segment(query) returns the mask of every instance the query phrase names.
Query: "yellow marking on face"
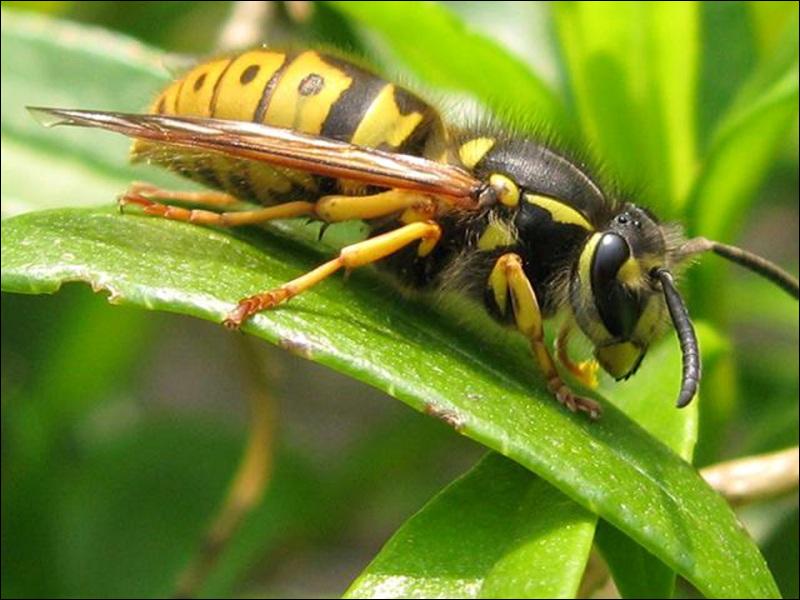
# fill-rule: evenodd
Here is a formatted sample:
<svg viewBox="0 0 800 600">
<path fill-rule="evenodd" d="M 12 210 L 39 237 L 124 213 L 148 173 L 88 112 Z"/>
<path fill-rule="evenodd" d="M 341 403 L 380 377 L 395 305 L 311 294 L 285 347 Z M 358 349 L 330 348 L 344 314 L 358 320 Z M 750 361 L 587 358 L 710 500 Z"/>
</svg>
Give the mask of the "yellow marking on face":
<svg viewBox="0 0 800 600">
<path fill-rule="evenodd" d="M 612 337 L 596 313 L 591 282 L 591 267 L 596 248 L 603 235 L 595 232 L 587 241 L 580 255 L 578 266 L 580 300 L 579 305 L 586 308 L 580 312 L 591 311 L 587 314 L 576 314 L 576 318 L 585 334 L 596 344 L 603 343 L 612 339 Z M 592 318 L 591 314 L 595 314 L 598 318 Z"/>
<path fill-rule="evenodd" d="M 592 231 L 595 229 L 584 216 L 584 215 L 574 208 L 563 202 L 555 199 L 544 196 L 532 194 L 525 194 L 526 201 L 537 206 L 549 212 L 553 221 L 560 223 L 576 225 L 588 231 Z"/>
<path fill-rule="evenodd" d="M 490 176 L 489 181 L 490 186 L 496 190 L 497 197 L 502 204 L 509 207 L 513 207 L 518 206 L 520 194 L 518 186 L 512 180 L 506 176 L 501 174 L 495 173 Z"/>
<path fill-rule="evenodd" d="M 658 294 L 654 294 L 649 297 L 646 305 L 639 318 L 632 336 L 633 338 L 641 341 L 647 343 L 655 336 L 664 322 L 666 306 L 662 296 Z"/>
<path fill-rule="evenodd" d="M 183 81 L 177 101 L 177 112 L 181 115 L 203 117 L 211 117 L 210 108 L 211 102 L 217 82 L 224 72 L 232 59 L 222 59 L 200 64 L 183 77 Z"/>
<path fill-rule="evenodd" d="M 640 347 L 630 342 L 624 342 L 603 347 L 597 348 L 595 355 L 600 364 L 609 374 L 618 379 L 627 375 L 639 359 L 643 351 Z"/>
<path fill-rule="evenodd" d="M 617 272 L 616 278 L 622 283 L 629 286 L 635 286 L 639 281 L 642 275 L 641 267 L 639 261 L 634 256 L 630 256 L 622 265 Z"/>
<path fill-rule="evenodd" d="M 478 241 L 478 249 L 482 251 L 488 251 L 503 246 L 509 246 L 515 243 L 515 238 L 512 232 L 506 224 L 501 221 L 494 220 L 490 222 L 483 232 Z"/>
<path fill-rule="evenodd" d="M 589 238 L 580 254 L 579 263 L 579 275 L 581 282 L 581 286 L 582 292 L 586 293 L 591 297 L 591 267 L 596 248 L 603 234 L 595 233 Z"/>
<path fill-rule="evenodd" d="M 496 143 L 496 139 L 485 137 L 480 137 L 466 142 L 460 147 L 458 152 L 460 161 L 466 168 L 471 169 L 487 154 Z"/>
<path fill-rule="evenodd" d="M 371 147 L 377 147 L 386 144 L 394 148 L 399 147 L 413 132 L 422 120 L 424 116 L 419 112 L 412 112 L 404 116 L 400 111 L 395 98 L 395 86 L 391 84 L 386 84 L 377 95 L 363 116 L 351 139 L 351 143 Z"/>
<path fill-rule="evenodd" d="M 319 134 L 331 108 L 345 90 L 350 87 L 352 80 L 345 72 L 326 62 L 324 58 L 314 51 L 306 51 L 294 59 L 286 68 L 272 95 L 264 120 L 265 124 L 293 129 L 304 133 Z"/>
<path fill-rule="evenodd" d="M 262 49 L 246 52 L 235 58 L 219 81 L 213 117 L 217 118 L 248 121 L 253 120 L 266 87 L 273 76 L 286 60 L 286 54 Z"/>
</svg>

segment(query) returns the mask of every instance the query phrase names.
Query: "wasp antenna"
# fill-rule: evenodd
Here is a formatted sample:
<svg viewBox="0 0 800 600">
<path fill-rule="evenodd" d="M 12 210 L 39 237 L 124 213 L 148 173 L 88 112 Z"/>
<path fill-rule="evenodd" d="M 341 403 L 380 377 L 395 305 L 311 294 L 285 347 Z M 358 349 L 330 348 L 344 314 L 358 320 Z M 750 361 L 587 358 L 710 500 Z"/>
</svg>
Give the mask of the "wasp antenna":
<svg viewBox="0 0 800 600">
<path fill-rule="evenodd" d="M 770 261 L 760 256 L 737 247 L 724 244 L 701 237 L 690 239 L 681 248 L 681 255 L 687 257 L 701 252 L 712 251 L 716 254 L 750 270 L 764 277 L 779 286 L 796 299 L 800 296 L 800 285 L 797 278 Z"/>
<path fill-rule="evenodd" d="M 668 309 L 680 343 L 682 354 L 682 381 L 677 406 L 681 408 L 689 404 L 696 394 L 701 376 L 701 364 L 697 337 L 685 304 L 680 294 L 675 286 L 672 274 L 666 269 L 660 268 L 654 270 L 654 274 L 661 283 Z"/>
</svg>

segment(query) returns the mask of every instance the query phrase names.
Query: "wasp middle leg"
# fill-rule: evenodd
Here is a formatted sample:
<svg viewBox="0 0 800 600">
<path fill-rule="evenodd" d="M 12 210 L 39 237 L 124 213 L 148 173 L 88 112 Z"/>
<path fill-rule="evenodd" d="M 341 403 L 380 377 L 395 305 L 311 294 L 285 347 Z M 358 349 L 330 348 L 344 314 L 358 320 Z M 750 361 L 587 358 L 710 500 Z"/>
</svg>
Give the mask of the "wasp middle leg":
<svg viewBox="0 0 800 600">
<path fill-rule="evenodd" d="M 576 363 L 570 357 L 568 351 L 568 341 L 573 326 L 568 322 L 563 324 L 556 339 L 554 344 L 556 356 L 561 364 L 579 381 L 588 388 L 592 389 L 596 389 L 599 384 L 597 374 L 599 370 L 599 363 L 593 359 L 581 361 Z"/>
</svg>

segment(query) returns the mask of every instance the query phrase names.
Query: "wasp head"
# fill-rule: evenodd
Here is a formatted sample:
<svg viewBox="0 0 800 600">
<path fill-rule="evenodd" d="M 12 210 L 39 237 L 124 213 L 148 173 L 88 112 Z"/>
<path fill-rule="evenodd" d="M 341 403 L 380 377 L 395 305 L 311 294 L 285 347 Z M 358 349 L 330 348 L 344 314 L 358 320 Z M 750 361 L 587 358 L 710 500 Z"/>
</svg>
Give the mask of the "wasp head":
<svg viewBox="0 0 800 600">
<path fill-rule="evenodd" d="M 595 356 L 602 367 L 616 379 L 627 379 L 638 369 L 652 340 L 656 337 L 666 321 L 667 308 L 657 270 L 671 268 L 668 238 L 672 235 L 650 212 L 631 204 L 624 204 L 616 211 L 603 231 L 596 232 L 589 237 L 574 268 L 570 282 L 569 298 L 577 323 L 595 346 Z"/>
</svg>

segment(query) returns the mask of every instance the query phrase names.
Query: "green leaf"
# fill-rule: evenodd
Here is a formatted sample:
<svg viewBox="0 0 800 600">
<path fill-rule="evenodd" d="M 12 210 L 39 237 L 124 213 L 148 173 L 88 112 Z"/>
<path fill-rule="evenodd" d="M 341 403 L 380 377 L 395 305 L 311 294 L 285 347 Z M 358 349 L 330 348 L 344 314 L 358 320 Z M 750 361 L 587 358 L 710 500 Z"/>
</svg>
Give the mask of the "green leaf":
<svg viewBox="0 0 800 600">
<path fill-rule="evenodd" d="M 22 297 L 3 296 L 3 312 L 6 316 L 3 343 L 21 355 L 14 357 L 24 363 L 46 365 L 47 377 L 42 377 L 39 369 L 24 370 L 20 373 L 13 373 L 4 379 L 4 401 L 13 407 L 14 417 L 5 424 L 4 434 L 14 440 L 15 465 L 22 470 L 45 466 L 73 423 L 110 396 L 119 393 L 133 367 L 140 363 L 142 354 L 156 329 L 157 322 L 136 310 L 108 312 L 102 301 L 83 290 L 81 295 L 64 294 L 60 305 L 54 310 L 53 303 L 25 302 Z M 32 342 L 34 347 L 20 349 L 18 344 L 21 336 Z M 31 332 L 30 323 L 37 323 L 37 332 Z M 87 364 L 93 365 L 91 371 L 81 367 Z M 107 335 L 110 329 L 116 333 L 112 338 Z"/>
<path fill-rule="evenodd" d="M 753 72 L 718 125 L 692 194 L 692 222 L 699 234 L 714 238 L 730 238 L 744 211 L 756 198 L 755 191 L 772 165 L 777 151 L 791 140 L 794 133 L 793 126 L 798 114 L 798 29 L 796 17 L 785 33 L 778 49 Z"/>
<path fill-rule="evenodd" d="M 712 132 L 744 81 L 752 70 L 757 56 L 757 51 L 753 37 L 751 13 L 746 2 L 702 2 L 700 7 L 701 15 L 701 38 L 703 42 L 697 100 L 698 120 L 698 142 L 701 148 L 701 156 L 707 148 Z"/>
<path fill-rule="evenodd" d="M 796 507 L 788 517 L 782 518 L 778 526 L 772 533 L 766 542 L 764 552 L 766 557 L 776 576 L 784 598 L 796 598 L 800 593 L 800 583 L 798 579 L 798 570 L 797 565 L 800 558 L 800 550 L 798 546 L 798 537 L 797 533 L 800 528 L 800 516 Z"/>
<path fill-rule="evenodd" d="M 707 595 L 775 595 L 776 591 L 764 561 L 723 500 L 713 493 L 687 464 L 610 405 L 602 421 L 594 424 L 563 410 L 552 399 L 534 369 L 523 340 L 502 335 L 483 313 L 452 315 L 413 300 L 398 302 L 396 294 L 370 273 L 356 273 L 346 284 L 337 276 L 279 310 L 255 317 L 245 330 L 379 387 L 415 408 L 441 418 L 462 433 L 507 456 L 542 477 L 585 508 L 603 517 L 686 577 Z M 12 292 L 53 293 L 65 281 L 87 281 L 97 288 L 111 291 L 113 301 L 149 308 L 184 313 L 218 322 L 240 297 L 280 284 L 320 262 L 321 255 L 277 234 L 249 235 L 246 241 L 225 233 L 157 219 L 118 214 L 111 208 L 58 210 L 24 214 L 2 222 L 2 288 Z M 38 61 L 57 64 L 66 54 L 58 35 L 53 33 L 51 46 L 43 45 Z M 87 172 L 107 173 L 100 160 L 83 162 Z M 87 80 L 95 73 L 91 59 L 82 66 Z M 37 138 L 18 135 L 20 142 L 35 145 Z M 660 401 L 671 405 L 674 395 L 663 393 Z M 109 73 L 108 88 L 114 88 L 114 75 Z M 57 139 L 61 132 L 45 132 Z"/>
<path fill-rule="evenodd" d="M 693 469 L 611 406 L 598 424 L 566 412 L 553 401 L 531 369 L 530 357 L 520 341 L 490 333 L 479 336 L 428 306 L 409 300 L 399 304 L 392 293 L 366 273 L 357 273 L 346 283 L 334 277 L 285 308 L 256 316 L 245 330 L 379 387 L 418 410 L 437 416 L 468 436 L 528 467 L 586 508 L 602 516 L 650 550 L 708 594 L 774 594 L 774 586 L 758 552 L 740 528 L 726 503 L 706 486 Z M 66 209 L 23 214 L 3 222 L 3 290 L 27 293 L 53 293 L 65 281 L 81 280 L 111 292 L 111 301 L 188 314 L 219 322 L 235 301 L 253 291 L 273 287 L 319 262 L 320 257 L 275 234 L 245 242 L 224 233 L 160 219 L 116 214 L 114 210 Z M 486 332 L 494 331 L 487 318 L 475 313 L 472 321 Z M 668 405 L 674 401 L 671 395 L 660 400 Z"/>
<path fill-rule="evenodd" d="M 697 437 L 699 402 L 695 402 L 684 410 L 676 411 L 671 405 L 658 401 L 666 390 L 677 389 L 682 360 L 676 340 L 671 339 L 651 350 L 634 381 L 615 390 L 607 384 L 603 388 L 605 392 L 614 394 L 614 403 L 661 441 L 686 460 L 690 462 Z M 617 587 L 624 598 L 660 598 L 671 597 L 674 588 L 675 576 L 674 571 L 634 541 L 606 522 L 600 521 L 597 531 L 596 542 L 610 569 Z M 714 332 L 702 324 L 696 324 L 706 373 L 710 372 L 723 350 L 723 345 Z"/>
<path fill-rule="evenodd" d="M 733 239 L 747 211 L 758 198 L 756 191 L 772 167 L 780 149 L 797 137 L 795 126 L 798 115 L 798 36 L 797 13 L 772 56 L 766 58 L 758 69 L 753 72 L 716 128 L 700 173 L 693 189 L 689 210 L 693 233 L 724 241 Z M 691 273 L 693 298 L 699 308 L 698 314 L 725 314 L 725 305 L 714 291 L 720 288 L 720 280 L 727 272 L 718 259 L 710 258 Z"/>
<path fill-rule="evenodd" d="M 379 41 L 389 45 L 394 54 L 411 72 L 413 76 L 432 86 L 469 93 L 503 117 L 510 111 L 540 123 L 547 123 L 557 131 L 568 125 L 561 102 L 554 92 L 520 60 L 491 39 L 468 27 L 443 5 L 432 2 L 413 3 L 397 2 L 349 2 L 335 1 L 328 4 L 371 32 L 379 34 Z"/>
<path fill-rule="evenodd" d="M 591 547 L 596 517 L 579 506 L 544 481 L 502 456 L 491 453 L 466 474 L 444 490 L 398 530 L 376 558 L 347 591 L 345 598 L 473 598 L 477 597 L 564 598 L 575 597 Z"/>
<path fill-rule="evenodd" d="M 797 3 L 776 1 L 755 1 L 751 0 L 745 4 L 751 15 L 756 39 L 762 53 L 767 54 L 775 49 L 781 42 L 781 37 L 793 20 L 796 26 L 798 15 L 798 8 Z"/>
<path fill-rule="evenodd" d="M 396 522 L 423 503 L 447 481 L 449 469 L 441 470 L 460 444 L 454 444 L 451 430 L 441 423 L 397 406 L 386 421 L 359 434 L 347 450 L 336 454 L 334 464 L 328 464 L 311 479 L 312 466 L 319 468 L 319 459 L 310 459 L 305 441 L 300 442 L 303 448 L 283 449 L 277 455 L 276 473 L 261 503 L 245 521 L 228 544 L 216 567 L 207 577 L 199 597 L 220 598 L 243 593 L 233 586 L 253 570 L 253 566 L 288 545 L 321 545 L 340 542 L 354 526 L 363 522 L 364 513 L 378 510 L 386 522 Z M 392 478 L 385 477 L 390 470 Z"/>
<path fill-rule="evenodd" d="M 572 92 L 584 134 L 594 144 L 599 155 L 626 184 L 646 187 L 648 204 L 667 215 L 678 215 L 690 188 L 696 168 L 695 101 L 699 56 L 699 23 L 697 2 L 663 3 L 628 2 L 608 3 L 580 2 L 562 2 L 553 4 L 553 13 Z"/>
<path fill-rule="evenodd" d="M 597 528 L 596 543 L 606 562 L 613 577 L 614 583 L 622 598 L 673 598 L 676 577 L 674 571 L 657 558 L 612 526 L 601 520 Z"/>
<path fill-rule="evenodd" d="M 0 117 L 2 128 L 2 214 L 6 216 L 34 209 L 65 206 L 106 204 L 135 178 L 175 185 L 178 179 L 158 170 L 131 166 L 126 160 L 130 143 L 123 138 L 89 132 L 65 131 L 55 137 L 31 118 L 25 107 L 31 105 L 92 108 L 136 112 L 143 109 L 170 77 L 163 65 L 163 56 L 133 40 L 113 35 L 107 31 L 63 22 L 54 28 L 51 20 L 2 10 L 2 51 L 0 58 L 2 73 L 2 110 Z M 42 177 L 41 165 L 46 165 L 47 177 Z"/>
<path fill-rule="evenodd" d="M 239 442 L 217 423 L 190 420 L 185 413 L 179 418 L 127 419 L 116 414 L 115 432 L 111 435 L 104 427 L 84 421 L 82 434 L 51 457 L 50 463 L 37 470 L 16 472 L 10 481 L 4 469 L 3 512 L 3 594 L 26 597 L 39 590 L 47 597 L 164 597 L 172 588 L 175 574 L 183 565 L 222 495 L 239 451 Z M 12 594 L 5 586 L 6 577 L 21 588 Z"/>
</svg>

